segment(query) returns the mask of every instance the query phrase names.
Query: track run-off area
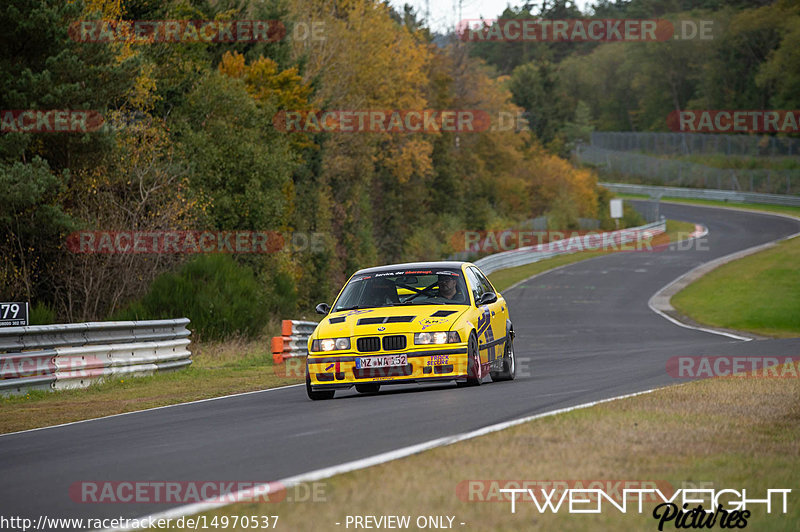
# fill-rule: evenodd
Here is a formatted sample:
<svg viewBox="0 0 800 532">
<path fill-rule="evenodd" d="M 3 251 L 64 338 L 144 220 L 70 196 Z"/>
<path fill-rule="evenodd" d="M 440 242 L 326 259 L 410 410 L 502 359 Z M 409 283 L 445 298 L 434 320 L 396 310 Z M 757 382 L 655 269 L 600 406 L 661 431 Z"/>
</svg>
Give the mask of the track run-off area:
<svg viewBox="0 0 800 532">
<path fill-rule="evenodd" d="M 676 356 L 800 356 L 800 338 L 743 340 L 677 325 L 651 310 L 648 303 L 654 294 L 677 278 L 708 261 L 800 232 L 800 221 L 761 213 L 662 203 L 660 212 L 667 218 L 706 225 L 708 236 L 658 252 L 625 252 L 597 257 L 540 274 L 505 291 L 516 333 L 517 380 L 461 389 L 453 384 L 385 387 L 379 395 L 360 395 L 354 391 L 337 392 L 335 400 L 310 402 L 303 386 L 292 386 L 0 436 L 1 514 L 25 517 L 36 523 L 40 515 L 91 518 L 141 517 L 180 509 L 181 504 L 135 503 L 88 503 L 75 501 L 75 487 L 86 481 L 171 482 L 195 481 L 267 483 L 320 470 L 335 472 L 335 466 L 364 459 L 491 426 L 578 405 L 684 382 L 669 375 L 666 362 Z"/>
</svg>

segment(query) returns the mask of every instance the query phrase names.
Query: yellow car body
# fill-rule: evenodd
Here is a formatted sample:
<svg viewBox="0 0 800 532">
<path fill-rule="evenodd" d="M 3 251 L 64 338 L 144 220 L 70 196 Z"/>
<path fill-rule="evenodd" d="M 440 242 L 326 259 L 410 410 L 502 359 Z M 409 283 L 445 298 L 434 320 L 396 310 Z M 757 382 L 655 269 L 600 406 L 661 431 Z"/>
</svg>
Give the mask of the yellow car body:
<svg viewBox="0 0 800 532">
<path fill-rule="evenodd" d="M 480 384 L 484 376 L 491 375 L 492 380 L 510 380 L 514 378 L 513 328 L 507 303 L 475 265 L 467 262 L 432 262 L 399 264 L 361 270 L 352 275 L 337 297 L 330 311 L 309 338 L 306 387 L 311 399 L 331 399 L 335 390 L 355 386 L 359 392 L 377 392 L 381 385 L 417 382 L 455 381 L 459 383 Z M 449 275 L 457 284 L 457 302 L 451 303 L 441 293 L 439 278 L 447 285 Z M 383 303 L 365 305 L 367 291 L 379 289 Z M 342 306 L 343 297 L 360 303 L 357 308 L 336 309 Z M 319 313 L 328 311 L 327 304 L 316 307 Z M 358 290 L 363 293 L 360 299 L 354 299 Z"/>
</svg>

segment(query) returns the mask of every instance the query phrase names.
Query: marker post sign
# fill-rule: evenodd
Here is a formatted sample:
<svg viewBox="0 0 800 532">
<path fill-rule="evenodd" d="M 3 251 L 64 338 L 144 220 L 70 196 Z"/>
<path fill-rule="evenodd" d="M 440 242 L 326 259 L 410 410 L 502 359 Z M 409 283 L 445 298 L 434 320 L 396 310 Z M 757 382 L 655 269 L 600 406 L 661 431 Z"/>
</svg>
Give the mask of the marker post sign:
<svg viewBox="0 0 800 532">
<path fill-rule="evenodd" d="M 610 215 L 615 221 L 617 229 L 619 229 L 619 219 L 623 217 L 623 199 L 610 199 Z"/>
<path fill-rule="evenodd" d="M 27 302 L 0 302 L 0 327 L 8 327 L 25 326 L 29 325 L 29 310 Z"/>
</svg>

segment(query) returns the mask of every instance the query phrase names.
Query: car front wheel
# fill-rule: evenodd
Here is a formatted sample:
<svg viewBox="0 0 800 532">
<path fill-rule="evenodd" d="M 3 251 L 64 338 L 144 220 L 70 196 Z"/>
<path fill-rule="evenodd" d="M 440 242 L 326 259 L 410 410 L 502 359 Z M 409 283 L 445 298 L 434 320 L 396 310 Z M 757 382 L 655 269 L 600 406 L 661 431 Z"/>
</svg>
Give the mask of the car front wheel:
<svg viewBox="0 0 800 532">
<path fill-rule="evenodd" d="M 333 399 L 336 390 L 313 390 L 311 386 L 310 375 L 307 367 L 306 369 L 306 389 L 308 397 L 312 400 L 322 400 Z"/>
<path fill-rule="evenodd" d="M 468 348 L 467 352 L 468 356 L 468 373 L 466 382 L 460 382 L 457 384 L 464 386 L 477 386 L 481 385 L 483 376 L 482 374 L 479 353 L 479 349 L 477 337 L 474 333 L 471 333 L 468 342 Z"/>
</svg>

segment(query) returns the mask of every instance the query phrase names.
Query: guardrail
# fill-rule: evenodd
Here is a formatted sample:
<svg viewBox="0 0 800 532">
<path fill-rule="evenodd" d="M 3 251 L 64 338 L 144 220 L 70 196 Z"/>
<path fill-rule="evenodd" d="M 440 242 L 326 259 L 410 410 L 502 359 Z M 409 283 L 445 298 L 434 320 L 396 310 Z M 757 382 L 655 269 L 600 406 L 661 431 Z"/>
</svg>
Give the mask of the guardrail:
<svg viewBox="0 0 800 532">
<path fill-rule="evenodd" d="M 272 337 L 272 348 L 273 360 L 275 364 L 280 364 L 287 358 L 301 357 L 308 355 L 308 341 L 311 335 L 318 324 L 317 322 L 294 320 L 282 320 L 282 327 L 281 336 Z"/>
<path fill-rule="evenodd" d="M 55 390 L 83 387 L 113 375 L 142 376 L 161 371 L 183 368 L 191 364 L 191 352 L 187 349 L 191 332 L 186 327 L 190 320 L 185 318 L 167 320 L 104 322 L 0 328 L 0 394 L 14 394 L 38 389 Z"/>
<path fill-rule="evenodd" d="M 639 185 L 619 183 L 599 183 L 603 186 L 617 193 L 648 195 L 654 198 L 669 197 L 713 200 L 740 203 L 770 204 L 792 206 L 800 206 L 800 196 L 768 194 L 741 192 L 712 189 L 703 189 Z"/>
<path fill-rule="evenodd" d="M 534 246 L 527 246 L 513 250 L 490 255 L 473 262 L 487 275 L 498 270 L 528 264 L 559 255 L 567 254 L 586 249 L 600 249 L 611 245 L 620 246 L 645 239 L 666 231 L 666 222 L 662 220 L 637 227 L 602 233 L 596 233 L 568 238 Z"/>
</svg>

